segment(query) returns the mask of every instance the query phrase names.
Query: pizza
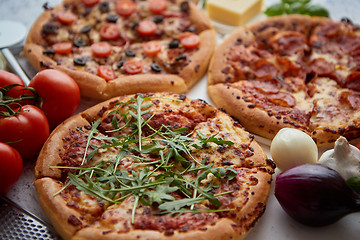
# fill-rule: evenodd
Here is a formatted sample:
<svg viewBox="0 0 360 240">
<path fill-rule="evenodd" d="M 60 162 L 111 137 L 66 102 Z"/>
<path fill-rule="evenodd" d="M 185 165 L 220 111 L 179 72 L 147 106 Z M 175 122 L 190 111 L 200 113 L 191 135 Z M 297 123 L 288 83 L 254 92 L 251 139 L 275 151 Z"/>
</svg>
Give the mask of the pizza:
<svg viewBox="0 0 360 240">
<path fill-rule="evenodd" d="M 252 229 L 265 210 L 275 166 L 250 134 L 228 115 L 201 100 L 192 100 L 181 94 L 163 93 L 127 95 L 111 99 L 94 106 L 68 119 L 54 130 L 45 144 L 38 158 L 35 169 L 35 185 L 40 205 L 60 235 L 65 239 L 207 239 L 243 239 L 248 231 Z"/>
<path fill-rule="evenodd" d="M 360 137 L 360 28 L 347 19 L 339 22 L 326 18 L 301 15 L 284 15 L 263 20 L 238 29 L 230 34 L 215 51 L 209 67 L 208 78 L 208 93 L 215 104 L 237 119 L 250 132 L 267 138 L 272 139 L 281 128 L 288 127 L 299 129 L 307 133 L 314 139 L 318 146 L 331 146 L 339 136 L 345 136 L 348 140 Z"/>
<path fill-rule="evenodd" d="M 187 92 L 205 73 L 215 46 L 215 34 L 210 21 L 203 11 L 191 1 L 161 0 L 151 0 L 147 1 L 133 0 L 64 0 L 61 4 L 54 7 L 45 6 L 45 10 L 34 23 L 29 32 L 24 48 L 24 54 L 32 65 L 39 71 L 48 68 L 58 69 L 70 75 L 78 83 L 82 95 L 91 98 L 104 100 L 117 96 L 142 92 L 155 92 L 168 91 L 178 93 Z"/>
</svg>

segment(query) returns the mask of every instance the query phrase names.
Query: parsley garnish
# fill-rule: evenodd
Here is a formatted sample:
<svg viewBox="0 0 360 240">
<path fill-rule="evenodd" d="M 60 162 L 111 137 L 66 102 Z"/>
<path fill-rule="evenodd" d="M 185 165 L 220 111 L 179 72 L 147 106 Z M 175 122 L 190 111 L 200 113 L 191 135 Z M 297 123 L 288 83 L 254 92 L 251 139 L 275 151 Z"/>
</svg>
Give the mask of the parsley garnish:
<svg viewBox="0 0 360 240">
<path fill-rule="evenodd" d="M 128 197 L 134 197 L 134 205 L 132 211 L 132 222 L 134 222 L 135 212 L 140 203 L 147 206 L 151 206 L 158 209 L 155 214 L 180 214 L 185 213 L 228 211 L 232 209 L 220 209 L 221 203 L 217 196 L 232 193 L 228 192 L 213 193 L 219 186 L 221 179 L 233 180 L 237 173 L 233 168 L 214 167 L 214 163 L 204 159 L 200 160 L 192 156 L 192 151 L 196 149 L 208 148 L 212 144 L 224 146 L 234 144 L 230 141 L 225 141 L 213 135 L 209 137 L 196 130 L 197 140 L 190 136 L 196 135 L 187 128 L 172 129 L 168 126 L 162 124 L 159 129 L 155 129 L 149 124 L 149 120 L 155 115 L 151 113 L 152 102 L 147 100 L 152 99 L 139 94 L 136 99 L 118 104 L 118 109 L 111 112 L 114 116 L 111 123 L 114 129 L 108 132 L 114 134 L 110 137 L 99 133 L 100 119 L 94 122 L 89 133 L 81 132 L 87 135 L 87 143 L 81 167 L 55 167 L 77 170 L 76 174 L 68 173 L 69 183 L 73 185 L 78 189 L 110 203 L 120 203 Z M 117 155 L 104 159 L 99 163 L 92 167 L 92 159 L 97 153 L 110 148 L 117 151 Z M 217 209 L 197 210 L 194 205 L 208 200 Z M 134 162 L 131 166 L 131 170 L 120 167 L 125 159 Z M 102 142 L 101 146 L 94 146 L 90 144 L 91 140 Z M 131 134 L 121 134 L 121 130 L 131 130 Z M 127 106 L 128 110 L 126 114 L 121 114 Z M 192 177 L 195 173 L 196 178 Z M 90 147 L 92 151 L 88 152 Z"/>
</svg>

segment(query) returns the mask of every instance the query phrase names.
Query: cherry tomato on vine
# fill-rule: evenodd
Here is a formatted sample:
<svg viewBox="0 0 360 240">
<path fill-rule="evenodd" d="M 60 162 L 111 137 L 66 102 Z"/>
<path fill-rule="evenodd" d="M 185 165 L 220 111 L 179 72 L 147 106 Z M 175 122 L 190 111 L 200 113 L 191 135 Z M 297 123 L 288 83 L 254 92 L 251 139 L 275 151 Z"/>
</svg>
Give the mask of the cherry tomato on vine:
<svg viewBox="0 0 360 240">
<path fill-rule="evenodd" d="M 0 142 L 0 183 L 1 181 L 0 188 L 0 195 L 3 195 L 7 193 L 16 182 L 17 182 L 21 175 L 23 167 L 23 162 L 21 157 L 19 153 L 16 149 L 12 147 L 7 144 Z"/>
<path fill-rule="evenodd" d="M 21 109 L 16 109 L 17 113 L 13 116 L 0 118 L 0 141 L 8 144 L 13 147 L 19 152 L 23 159 L 31 158 L 36 156 L 49 135 L 49 124 L 47 119 L 45 115 L 38 107 L 31 105 L 26 105 L 21 107 Z"/>
<path fill-rule="evenodd" d="M 0 89 L 2 89 L 3 94 L 6 92 L 2 88 L 7 87 L 5 86 L 16 84 L 21 85 L 23 86 L 16 86 L 7 91 L 2 100 L 7 100 L 10 98 L 18 98 L 22 95 L 27 94 L 32 95 L 32 92 L 29 90 L 24 90 L 25 85 L 21 78 L 14 74 L 3 70 L 0 70 Z M 27 100 L 25 101 L 17 102 L 22 105 L 31 104 L 35 102 Z M 11 104 L 8 106 L 14 109 L 20 106 L 17 104 Z M 6 111 L 5 107 L 0 107 L 0 111 Z"/>
<path fill-rule="evenodd" d="M 79 88 L 77 84 L 71 77 L 64 73 L 60 71 L 52 69 L 47 69 L 37 73 L 30 82 L 29 87 L 34 88 L 42 99 L 42 104 L 38 105 L 43 111 L 48 119 L 51 129 L 55 128 L 56 126 L 69 117 L 74 114 L 78 107 L 80 103 L 80 92 Z"/>
</svg>

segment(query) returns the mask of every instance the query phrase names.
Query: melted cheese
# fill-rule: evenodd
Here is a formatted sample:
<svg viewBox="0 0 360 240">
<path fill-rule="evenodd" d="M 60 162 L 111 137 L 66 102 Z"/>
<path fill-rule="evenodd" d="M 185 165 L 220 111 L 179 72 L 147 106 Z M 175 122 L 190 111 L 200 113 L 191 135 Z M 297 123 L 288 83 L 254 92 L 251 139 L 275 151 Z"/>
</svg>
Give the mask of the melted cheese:
<svg viewBox="0 0 360 240">
<path fill-rule="evenodd" d="M 261 12 L 261 9 L 263 4 L 263 0 L 208 0 L 206 3 L 206 8 L 208 12 L 209 17 L 214 20 L 225 24 L 235 26 L 239 26 L 244 24 Z"/>
</svg>

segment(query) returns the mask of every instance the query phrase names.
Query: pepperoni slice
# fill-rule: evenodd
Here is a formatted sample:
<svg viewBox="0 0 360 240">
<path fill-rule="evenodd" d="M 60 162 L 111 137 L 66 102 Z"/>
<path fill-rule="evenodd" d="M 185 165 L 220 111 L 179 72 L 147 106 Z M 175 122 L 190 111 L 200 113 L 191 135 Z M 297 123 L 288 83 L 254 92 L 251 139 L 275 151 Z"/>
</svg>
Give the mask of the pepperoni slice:
<svg viewBox="0 0 360 240">
<path fill-rule="evenodd" d="M 62 11 L 58 12 L 56 16 L 59 21 L 64 24 L 70 25 L 71 24 L 75 21 L 77 20 L 77 16 L 71 12 L 69 11 Z"/>
<path fill-rule="evenodd" d="M 152 56 L 157 55 L 161 50 L 162 46 L 160 42 L 158 41 L 148 41 L 150 42 L 147 42 L 143 45 L 143 49 L 146 54 Z"/>
<path fill-rule="evenodd" d="M 100 2 L 100 0 L 82 0 L 83 4 L 88 7 L 92 7 L 93 6 Z"/>
<path fill-rule="evenodd" d="M 115 73 L 112 69 L 111 67 L 104 65 L 102 65 L 98 67 L 97 71 L 98 75 L 108 81 L 112 80 L 116 78 L 116 74 Z"/>
<path fill-rule="evenodd" d="M 128 74 L 137 74 L 142 72 L 143 68 L 143 63 L 139 61 L 135 60 L 129 60 L 124 63 L 123 66 L 125 70 Z"/>
<path fill-rule="evenodd" d="M 131 16 L 136 10 L 136 6 L 134 2 L 130 0 L 118 0 L 115 7 L 116 11 L 120 16 L 127 17 Z"/>
<path fill-rule="evenodd" d="M 150 0 L 149 3 L 149 8 L 152 13 L 156 14 L 160 14 L 166 10 L 167 8 L 167 4 L 166 0 Z"/>
<path fill-rule="evenodd" d="M 284 92 L 280 92 L 276 94 L 272 94 L 267 96 L 270 102 L 274 103 L 274 104 L 286 107 L 294 107 L 296 103 L 296 99 L 289 93 Z"/>
<path fill-rule="evenodd" d="M 345 87 L 346 87 L 353 90 L 358 91 L 360 92 L 360 72 L 354 72 L 350 74 L 349 74 L 346 79 L 345 82 Z"/>
<path fill-rule="evenodd" d="M 199 46 L 200 42 L 200 37 L 196 34 L 189 32 L 188 32 L 181 34 L 179 37 L 181 43 L 185 48 L 189 49 L 193 49 Z"/>
<path fill-rule="evenodd" d="M 67 54 L 72 52 L 72 45 L 73 47 L 72 43 L 66 42 L 62 42 L 58 43 L 54 43 L 56 44 L 52 45 L 52 49 L 53 49 L 55 53 L 62 54 Z"/>
<path fill-rule="evenodd" d="M 91 46 L 92 51 L 95 56 L 100 57 L 106 57 L 110 55 L 112 50 L 112 47 L 109 43 L 105 42 L 96 42 L 98 43 L 93 43 Z"/>
<path fill-rule="evenodd" d="M 309 68 L 310 72 L 313 72 L 319 75 L 323 75 L 322 76 L 331 74 L 332 73 L 335 71 L 335 67 L 334 64 L 322 58 L 312 60 L 309 64 Z"/>
<path fill-rule="evenodd" d="M 103 25 L 100 30 L 100 35 L 102 39 L 107 40 L 116 40 L 120 37 L 120 33 L 119 29 L 117 25 L 113 23 L 108 23 L 104 25 Z"/>
<path fill-rule="evenodd" d="M 139 34 L 143 36 L 149 36 L 155 34 L 156 30 L 157 30 L 157 26 L 153 21 L 145 20 L 139 23 L 136 28 Z"/>
<path fill-rule="evenodd" d="M 257 77 L 261 78 L 274 77 L 278 75 L 278 70 L 274 65 L 273 63 L 269 62 L 265 59 L 259 59 L 255 64 L 255 73 Z"/>
</svg>

